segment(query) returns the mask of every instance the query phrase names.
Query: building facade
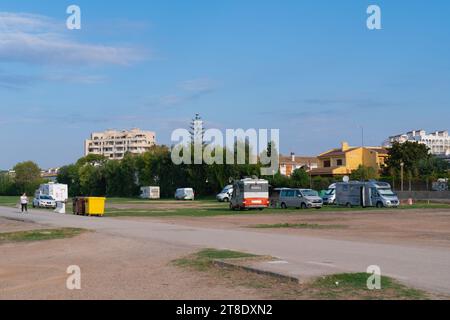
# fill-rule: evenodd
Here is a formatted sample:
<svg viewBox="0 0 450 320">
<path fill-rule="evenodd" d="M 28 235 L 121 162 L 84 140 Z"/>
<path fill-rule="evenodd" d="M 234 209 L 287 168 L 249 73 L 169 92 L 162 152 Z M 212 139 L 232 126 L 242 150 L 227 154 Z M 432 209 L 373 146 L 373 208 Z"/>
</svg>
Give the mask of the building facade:
<svg viewBox="0 0 450 320">
<path fill-rule="evenodd" d="M 426 130 L 414 130 L 403 134 L 389 137 L 389 139 L 383 144 L 387 147 L 391 147 L 394 142 L 403 143 L 407 141 L 413 142 L 417 142 L 425 145 L 430 149 L 430 153 L 434 155 L 443 156 L 450 156 L 450 137 L 448 131 L 438 131 L 431 133 L 427 134 Z"/>
<path fill-rule="evenodd" d="M 308 157 L 296 156 L 294 153 L 289 156 L 280 156 L 279 160 L 280 162 L 280 169 L 279 171 L 281 175 L 287 176 L 291 176 L 294 171 L 302 168 L 308 171 L 318 168 L 318 159 L 315 157 Z"/>
<path fill-rule="evenodd" d="M 318 156 L 318 168 L 311 171 L 311 175 L 316 176 L 341 176 L 350 175 L 353 171 L 357 170 L 360 166 L 371 167 L 380 172 L 384 168 L 386 160 L 388 156 L 388 150 L 382 147 L 350 147 L 347 142 L 343 142 L 340 148 L 336 148 L 323 153 Z"/>
<path fill-rule="evenodd" d="M 102 132 L 91 133 L 91 138 L 85 141 L 85 156 L 91 154 L 102 155 L 109 159 L 116 160 L 122 160 L 126 153 L 141 154 L 150 150 L 150 148 L 156 144 L 156 137 L 154 132 L 148 131 L 143 131 L 139 129 L 133 129 L 131 130 L 124 130 L 120 131 L 116 130 L 109 130 Z"/>
</svg>

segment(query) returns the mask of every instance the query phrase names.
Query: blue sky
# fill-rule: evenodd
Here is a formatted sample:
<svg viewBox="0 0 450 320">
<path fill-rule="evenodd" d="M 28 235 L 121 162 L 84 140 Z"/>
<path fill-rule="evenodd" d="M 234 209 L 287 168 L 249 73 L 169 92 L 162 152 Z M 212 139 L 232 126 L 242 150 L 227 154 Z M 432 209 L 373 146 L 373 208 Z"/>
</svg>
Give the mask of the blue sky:
<svg viewBox="0 0 450 320">
<path fill-rule="evenodd" d="M 108 1 L 0 0 L 0 129 L 0 169 L 8 169 L 19 161 L 34 160 L 43 168 L 71 163 L 83 155 L 83 141 L 91 132 L 112 128 L 122 129 L 136 127 L 156 131 L 158 142 L 169 144 L 172 130 L 187 126 L 194 113 L 201 113 L 209 128 L 280 128 L 281 152 L 314 155 L 339 145 L 343 139 L 356 146 L 361 143 L 361 126 L 365 129 L 365 144 L 378 145 L 388 136 L 412 129 L 441 130 L 450 128 L 450 3 L 446 1 L 302 1 L 206 0 L 184 1 Z M 382 11 L 382 30 L 370 31 L 366 28 L 366 10 L 369 4 L 378 4 Z M 67 5 L 78 4 L 82 11 L 82 30 L 65 29 Z"/>
</svg>

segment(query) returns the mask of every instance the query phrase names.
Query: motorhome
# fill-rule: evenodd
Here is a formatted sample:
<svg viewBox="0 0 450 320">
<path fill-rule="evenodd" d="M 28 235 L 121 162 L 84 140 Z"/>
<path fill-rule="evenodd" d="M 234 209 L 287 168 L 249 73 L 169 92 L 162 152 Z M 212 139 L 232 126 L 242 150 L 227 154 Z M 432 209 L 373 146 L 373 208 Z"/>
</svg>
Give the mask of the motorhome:
<svg viewBox="0 0 450 320">
<path fill-rule="evenodd" d="M 145 199 L 150 199 L 154 200 L 156 199 L 160 199 L 160 187 L 157 187 L 147 186 L 145 187 L 141 187 L 141 193 L 140 198 Z"/>
<path fill-rule="evenodd" d="M 230 209 L 235 210 L 257 209 L 262 210 L 269 207 L 269 184 L 267 180 L 260 179 L 256 178 L 247 178 L 235 182 L 233 185 L 233 191 L 232 196 L 230 200 Z"/>
<path fill-rule="evenodd" d="M 35 197 L 42 195 L 49 196 L 57 202 L 66 202 L 68 198 L 68 185 L 64 184 L 50 183 L 46 183 L 48 184 L 42 184 L 36 192 Z"/>
<path fill-rule="evenodd" d="M 373 181 L 365 182 L 352 181 L 348 182 L 336 183 L 336 204 L 338 205 L 350 207 L 354 206 L 371 207 L 376 207 L 380 208 L 385 207 L 399 207 L 400 202 L 396 194 L 393 192 L 389 183 Z"/>
<path fill-rule="evenodd" d="M 336 200 L 336 185 L 335 183 L 331 185 L 330 185 L 326 191 L 322 198 L 323 202 L 323 204 L 328 205 L 330 205 L 335 204 Z"/>
</svg>

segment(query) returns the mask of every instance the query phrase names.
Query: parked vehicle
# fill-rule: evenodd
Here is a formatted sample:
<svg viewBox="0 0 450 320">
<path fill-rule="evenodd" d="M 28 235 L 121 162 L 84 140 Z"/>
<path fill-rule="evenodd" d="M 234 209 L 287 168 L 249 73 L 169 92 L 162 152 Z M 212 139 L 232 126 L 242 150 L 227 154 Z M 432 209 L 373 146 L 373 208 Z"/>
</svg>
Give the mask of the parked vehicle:
<svg viewBox="0 0 450 320">
<path fill-rule="evenodd" d="M 33 208 L 51 208 L 56 209 L 56 202 L 54 198 L 52 196 L 36 193 L 32 203 Z"/>
<path fill-rule="evenodd" d="M 175 197 L 176 200 L 192 200 L 192 202 L 195 198 L 195 194 L 193 189 L 191 188 L 180 188 L 176 190 Z"/>
<path fill-rule="evenodd" d="M 41 184 L 39 188 L 36 193 L 42 195 L 46 195 L 51 197 L 57 202 L 66 202 L 68 198 L 68 185 L 64 184 L 49 183 L 45 184 Z"/>
<path fill-rule="evenodd" d="M 235 182 L 233 186 L 233 191 L 232 196 L 230 200 L 230 209 L 235 210 L 257 209 L 262 210 L 269 207 L 269 184 L 267 180 L 260 179 L 254 178 L 247 178 Z"/>
<path fill-rule="evenodd" d="M 332 205 L 336 203 L 336 184 L 333 184 L 329 186 L 322 198 L 324 206 L 325 205 Z"/>
<path fill-rule="evenodd" d="M 271 189 L 269 193 L 270 195 L 269 200 L 269 204 L 271 208 L 280 208 L 280 195 L 282 190 L 284 190 L 284 188 L 273 188 L 275 189 Z"/>
<path fill-rule="evenodd" d="M 389 183 L 373 181 L 365 182 L 350 181 L 350 182 L 336 183 L 336 202 L 338 205 L 350 207 L 354 206 L 371 207 L 376 207 L 380 208 L 385 207 L 399 207 L 400 202 L 396 194 L 393 192 Z"/>
<path fill-rule="evenodd" d="M 291 189 L 285 188 L 287 189 L 282 189 L 280 194 L 279 201 L 281 208 L 286 209 L 291 207 L 304 209 L 311 208 L 321 209 L 323 205 L 322 197 L 320 199 L 318 192 L 314 190 L 310 189 Z"/>
<path fill-rule="evenodd" d="M 220 202 L 229 202 L 231 198 L 233 191 L 233 185 L 227 185 L 218 195 L 217 193 L 216 199 Z"/>
<path fill-rule="evenodd" d="M 145 187 L 141 187 L 141 193 L 140 198 L 145 199 L 160 199 L 160 187 L 155 187 L 147 186 Z"/>
</svg>

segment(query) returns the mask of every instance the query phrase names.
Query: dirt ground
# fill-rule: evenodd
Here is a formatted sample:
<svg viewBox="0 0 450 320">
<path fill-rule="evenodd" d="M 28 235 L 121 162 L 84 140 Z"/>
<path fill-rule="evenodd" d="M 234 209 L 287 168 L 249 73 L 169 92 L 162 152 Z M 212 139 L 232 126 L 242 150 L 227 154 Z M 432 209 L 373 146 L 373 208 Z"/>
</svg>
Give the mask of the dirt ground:
<svg viewBox="0 0 450 320">
<path fill-rule="evenodd" d="M 328 229 L 286 228 L 262 229 L 251 229 L 257 232 L 310 235 L 328 238 L 382 243 L 403 244 L 450 247 L 450 210 L 440 209 L 426 209 L 408 210 L 394 209 L 381 211 L 321 212 L 290 214 L 264 214 L 254 215 L 238 214 L 231 216 L 224 216 L 193 218 L 189 217 L 147 218 L 134 218 L 138 219 L 152 219 L 163 222 L 191 226 L 226 229 L 247 228 L 261 224 L 317 224 L 323 226 L 331 225 L 337 227 Z"/>
<path fill-rule="evenodd" d="M 155 242 L 132 240 L 115 236 L 108 236 L 92 232 L 89 232 L 75 238 L 26 243 L 13 243 L 0 245 L 0 299 L 199 299 L 263 299 L 268 298 L 254 289 L 239 286 L 233 287 L 217 281 L 215 277 L 187 270 L 174 266 L 170 261 L 193 253 L 192 249 Z M 78 265 L 81 269 L 81 280 L 82 290 L 71 291 L 66 289 L 67 269 L 69 265 Z M 0 219 L 0 232 L 39 229 L 38 225 L 15 221 Z"/>
</svg>

